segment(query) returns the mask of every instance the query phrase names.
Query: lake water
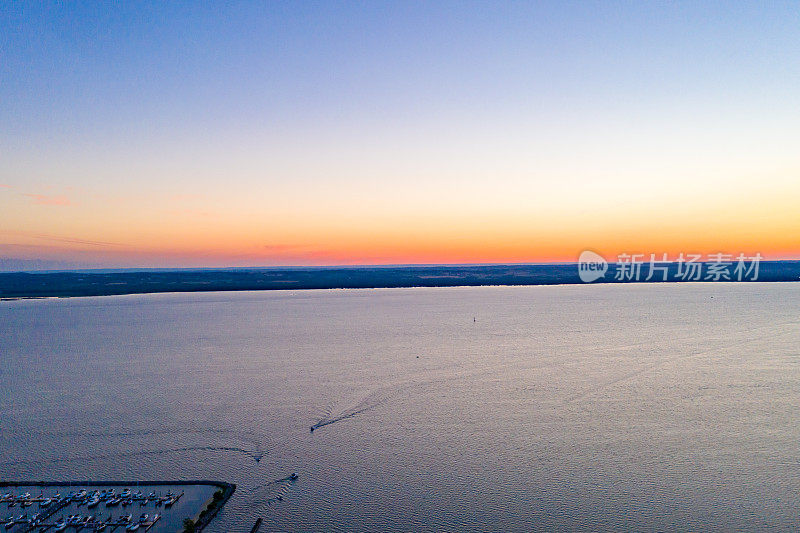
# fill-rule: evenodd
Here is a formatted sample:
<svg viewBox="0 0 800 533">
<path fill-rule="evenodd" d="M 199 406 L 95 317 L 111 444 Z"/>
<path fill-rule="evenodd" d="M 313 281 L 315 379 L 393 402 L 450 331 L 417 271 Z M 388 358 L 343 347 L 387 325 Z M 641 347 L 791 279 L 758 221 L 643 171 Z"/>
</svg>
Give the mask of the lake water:
<svg viewBox="0 0 800 533">
<path fill-rule="evenodd" d="M 0 303 L 0 477 L 4 479 L 215 479 L 236 483 L 237 491 L 207 531 L 248 532 L 258 516 L 264 519 L 263 531 L 485 530 L 490 531 L 552 529 L 799 530 L 800 521 L 800 284 L 670 284 L 304 291 L 141 295 Z M 283 479 L 294 471 L 297 481 Z"/>
</svg>

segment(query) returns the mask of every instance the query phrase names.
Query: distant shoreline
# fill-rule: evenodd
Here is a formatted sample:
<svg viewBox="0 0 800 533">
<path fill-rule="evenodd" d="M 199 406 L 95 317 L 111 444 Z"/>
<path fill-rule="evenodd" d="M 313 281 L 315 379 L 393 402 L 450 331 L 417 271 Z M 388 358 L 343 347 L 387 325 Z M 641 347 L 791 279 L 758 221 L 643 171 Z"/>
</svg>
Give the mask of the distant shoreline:
<svg viewBox="0 0 800 533">
<path fill-rule="evenodd" d="M 513 286 L 583 284 L 578 274 L 578 264 L 540 264 L 362 267 L 311 267 L 232 269 L 117 271 L 23 272 L 0 273 L 0 301 L 35 298 L 98 296 L 161 293 L 278 290 L 350 289 L 430 287 Z M 757 282 L 787 282 L 800 280 L 800 261 L 761 261 Z M 677 263 L 671 263 L 666 280 L 656 276 L 652 280 L 639 279 L 640 283 L 666 282 L 709 281 L 704 279 L 682 279 L 679 275 Z M 606 277 L 592 284 L 630 282 L 617 280 L 609 273 Z M 738 281 L 734 278 L 717 282 Z"/>
</svg>

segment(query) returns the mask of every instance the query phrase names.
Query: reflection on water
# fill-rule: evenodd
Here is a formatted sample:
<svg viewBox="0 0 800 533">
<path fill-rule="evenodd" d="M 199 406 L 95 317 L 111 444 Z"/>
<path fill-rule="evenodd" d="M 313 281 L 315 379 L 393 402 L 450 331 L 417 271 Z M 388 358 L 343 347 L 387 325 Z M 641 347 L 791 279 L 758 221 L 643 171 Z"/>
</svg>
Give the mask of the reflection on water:
<svg viewBox="0 0 800 533">
<path fill-rule="evenodd" d="M 518 287 L 142 295 L 61 300 L 3 302 L 0 306 L 0 476 L 4 479 L 218 479 L 238 484 L 237 491 L 208 531 L 248 531 L 257 517 L 264 517 L 263 530 L 493 530 L 646 528 L 651 529 L 799 529 L 800 400 L 800 290 L 796 284 L 662 284 L 646 285 Z"/>
</svg>

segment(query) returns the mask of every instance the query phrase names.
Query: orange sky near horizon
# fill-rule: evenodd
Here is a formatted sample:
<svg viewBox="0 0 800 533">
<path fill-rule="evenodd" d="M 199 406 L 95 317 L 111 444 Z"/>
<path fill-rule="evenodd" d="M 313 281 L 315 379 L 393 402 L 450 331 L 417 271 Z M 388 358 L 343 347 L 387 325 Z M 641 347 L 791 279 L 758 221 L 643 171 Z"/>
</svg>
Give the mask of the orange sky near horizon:
<svg viewBox="0 0 800 533">
<path fill-rule="evenodd" d="M 247 210 L 234 214 L 209 203 L 184 209 L 150 206 L 129 207 L 125 202 L 92 201 L 75 194 L 69 203 L 35 203 L 8 188 L 0 193 L 0 203 L 10 213 L 17 209 L 21 222 L 17 227 L 0 226 L 1 251 L 9 257 L 71 261 L 81 264 L 115 266 L 239 266 L 460 263 L 510 263 L 575 261 L 582 250 L 593 249 L 612 261 L 620 253 L 662 254 L 697 253 L 761 254 L 768 259 L 800 258 L 800 245 L 796 228 L 800 227 L 800 215 L 794 207 L 795 190 L 790 186 L 782 197 L 767 203 L 770 195 L 752 190 L 712 203 L 667 198 L 654 202 L 629 197 L 629 209 L 597 202 L 577 203 L 576 208 L 557 209 L 535 202 L 528 214 L 519 203 L 509 210 L 463 207 L 444 212 L 385 207 L 381 213 L 369 208 L 340 213 L 319 206 L 317 218 L 290 212 Z M 107 222 L 98 226 L 93 219 L 99 215 Z"/>
</svg>

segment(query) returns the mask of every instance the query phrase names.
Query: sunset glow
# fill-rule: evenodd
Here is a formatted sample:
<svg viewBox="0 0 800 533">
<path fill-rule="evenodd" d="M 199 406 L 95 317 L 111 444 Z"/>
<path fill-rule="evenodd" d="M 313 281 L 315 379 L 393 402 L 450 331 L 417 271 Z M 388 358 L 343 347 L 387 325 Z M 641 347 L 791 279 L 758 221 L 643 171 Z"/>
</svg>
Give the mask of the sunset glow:
<svg viewBox="0 0 800 533">
<path fill-rule="evenodd" d="M 757 10 L 751 3 L 721 12 L 704 5 L 627 6 L 624 14 L 613 4 L 536 5 L 432 4 L 242 4 L 224 13 L 190 4 L 133 3 L 117 11 L 110 6 L 79 7 L 69 3 L 54 7 L 10 5 L 2 8 L 3 60 L 0 66 L 0 258 L 12 267 L 168 267 L 573 261 L 587 247 L 613 259 L 618 253 L 760 253 L 768 258 L 800 258 L 800 158 L 796 140 L 800 113 L 798 9 L 792 4 Z"/>
</svg>

